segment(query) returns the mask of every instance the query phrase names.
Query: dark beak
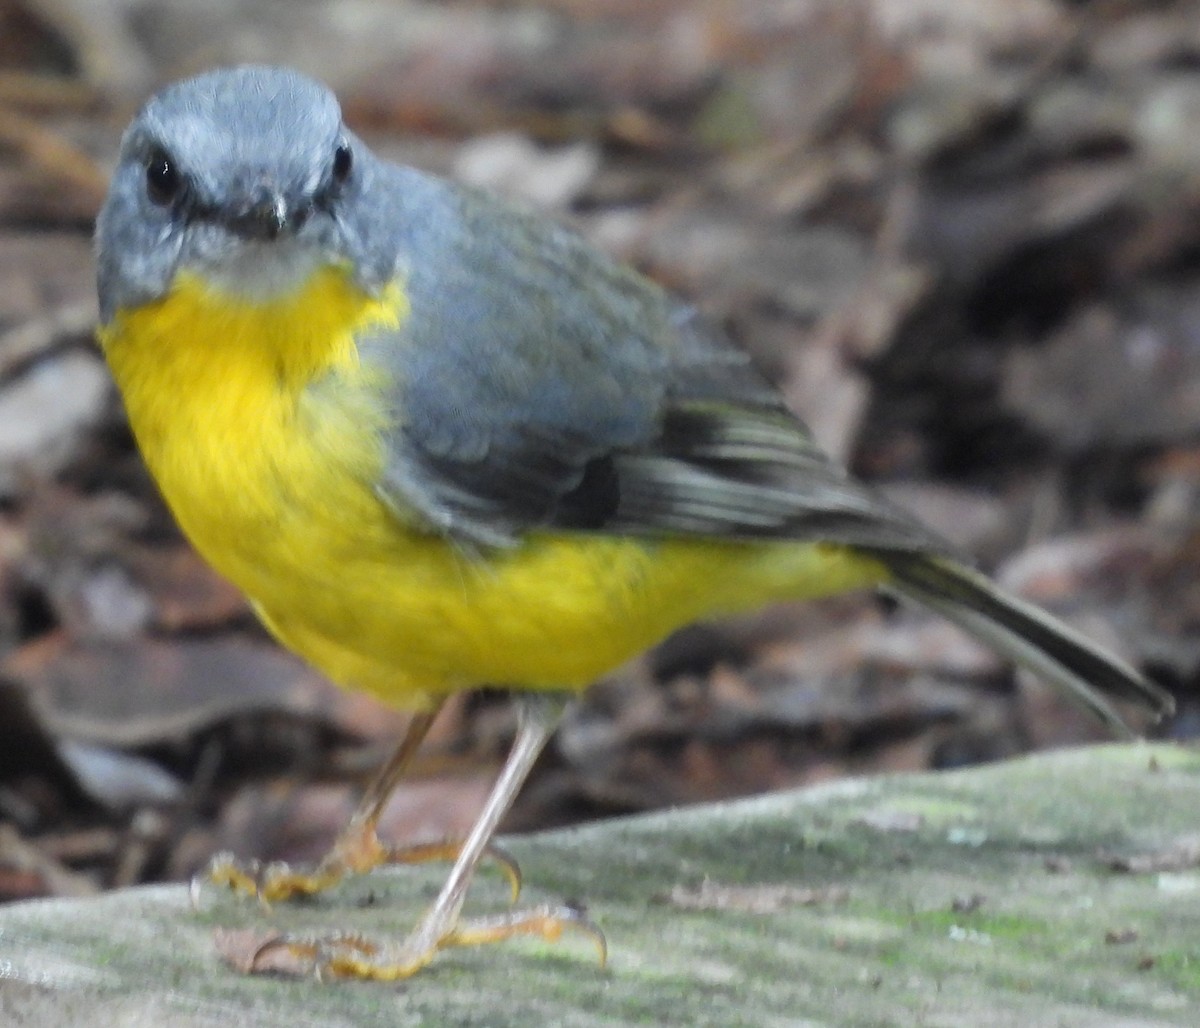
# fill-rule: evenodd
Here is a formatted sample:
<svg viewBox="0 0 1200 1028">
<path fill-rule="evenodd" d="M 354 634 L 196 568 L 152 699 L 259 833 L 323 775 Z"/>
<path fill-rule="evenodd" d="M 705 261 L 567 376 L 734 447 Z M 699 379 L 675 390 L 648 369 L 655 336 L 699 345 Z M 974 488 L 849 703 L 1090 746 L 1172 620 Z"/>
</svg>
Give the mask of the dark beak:
<svg viewBox="0 0 1200 1028">
<path fill-rule="evenodd" d="M 263 241 L 274 241 L 282 235 L 291 234 L 299 230 L 307 219 L 309 208 L 294 206 L 278 191 L 261 191 L 247 203 L 239 205 L 227 214 L 224 220 L 232 231 L 246 240 Z"/>
</svg>

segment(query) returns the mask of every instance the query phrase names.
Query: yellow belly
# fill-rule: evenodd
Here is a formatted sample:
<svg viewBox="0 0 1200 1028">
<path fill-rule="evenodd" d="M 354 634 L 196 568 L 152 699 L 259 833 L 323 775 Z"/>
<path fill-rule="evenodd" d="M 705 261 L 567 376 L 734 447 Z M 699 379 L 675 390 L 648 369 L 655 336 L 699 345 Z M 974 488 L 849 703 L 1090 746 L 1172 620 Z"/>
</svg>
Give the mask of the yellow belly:
<svg viewBox="0 0 1200 1028">
<path fill-rule="evenodd" d="M 205 558 L 246 592 L 275 636 L 339 683 L 368 690 L 398 706 L 421 707 L 449 691 L 485 684 L 544 689 L 581 688 L 689 621 L 785 598 L 805 598 L 878 582 L 883 576 L 879 566 L 835 545 L 637 539 L 563 534 L 538 534 L 515 549 L 473 554 L 400 520 L 378 500 L 372 487 L 383 461 L 379 438 L 388 414 L 377 401 L 382 384 L 360 366 L 353 339 L 359 331 L 399 326 L 407 306 L 398 286 L 376 300 L 358 291 L 337 270 L 327 270 L 296 295 L 259 304 L 214 294 L 193 278 L 182 276 L 167 299 L 118 315 L 100 335 L 148 466 L 182 527 Z"/>
</svg>

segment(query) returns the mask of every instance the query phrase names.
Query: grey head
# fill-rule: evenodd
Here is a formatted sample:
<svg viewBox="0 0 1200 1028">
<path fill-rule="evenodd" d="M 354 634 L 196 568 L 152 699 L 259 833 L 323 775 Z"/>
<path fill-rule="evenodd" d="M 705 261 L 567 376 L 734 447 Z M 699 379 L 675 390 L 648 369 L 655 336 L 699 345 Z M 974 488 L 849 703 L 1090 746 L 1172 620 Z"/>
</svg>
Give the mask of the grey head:
<svg viewBox="0 0 1200 1028">
<path fill-rule="evenodd" d="M 346 129 L 336 97 L 322 84 L 289 69 L 247 66 L 212 71 L 167 87 L 146 103 L 123 135 L 117 168 L 97 223 L 97 261 L 102 320 L 108 322 L 117 309 L 149 303 L 165 294 L 180 269 L 195 269 L 220 289 L 252 296 L 269 296 L 294 288 L 318 266 L 332 262 L 347 264 L 364 288 L 376 289 L 392 275 L 396 243 L 380 233 L 370 187 L 381 166 L 361 141 Z"/>
</svg>

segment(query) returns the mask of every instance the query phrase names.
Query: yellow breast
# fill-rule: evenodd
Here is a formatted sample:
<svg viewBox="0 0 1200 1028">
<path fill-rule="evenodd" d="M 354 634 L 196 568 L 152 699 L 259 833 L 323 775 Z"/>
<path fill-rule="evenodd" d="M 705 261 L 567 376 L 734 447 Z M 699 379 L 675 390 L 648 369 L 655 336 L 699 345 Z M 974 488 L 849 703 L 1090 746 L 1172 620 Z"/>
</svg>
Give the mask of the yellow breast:
<svg viewBox="0 0 1200 1028">
<path fill-rule="evenodd" d="M 365 329 L 397 326 L 403 315 L 403 295 L 397 287 L 376 300 L 356 289 L 341 272 L 331 269 L 317 273 L 300 293 L 263 303 L 216 293 L 190 274 L 182 274 L 166 299 L 118 314 L 101 333 L 101 342 L 123 396 L 134 433 L 150 469 L 185 532 L 216 567 L 256 598 L 276 572 L 270 559 L 281 545 L 304 544 L 303 534 L 319 531 L 322 522 L 360 518 L 376 506 L 369 490 L 382 459 L 375 441 L 384 416 L 375 402 L 377 392 L 359 361 L 354 336 Z"/>
<path fill-rule="evenodd" d="M 421 706 L 447 691 L 490 683 L 529 688 L 581 688 L 685 623 L 718 612 L 742 609 L 776 599 L 838 591 L 879 578 L 879 569 L 839 547 L 541 534 L 514 549 L 482 554 L 468 551 L 399 518 L 375 496 L 389 414 L 380 401 L 386 382 L 361 364 L 354 339 L 365 331 L 399 327 L 408 309 L 399 285 L 376 298 L 359 291 L 340 270 L 326 269 L 295 294 L 261 303 L 214 292 L 192 275 L 182 275 L 164 300 L 118 314 L 100 335 L 145 459 L 181 526 L 208 561 L 246 592 L 273 633 L 335 680 L 369 690 L 400 706 Z"/>
</svg>

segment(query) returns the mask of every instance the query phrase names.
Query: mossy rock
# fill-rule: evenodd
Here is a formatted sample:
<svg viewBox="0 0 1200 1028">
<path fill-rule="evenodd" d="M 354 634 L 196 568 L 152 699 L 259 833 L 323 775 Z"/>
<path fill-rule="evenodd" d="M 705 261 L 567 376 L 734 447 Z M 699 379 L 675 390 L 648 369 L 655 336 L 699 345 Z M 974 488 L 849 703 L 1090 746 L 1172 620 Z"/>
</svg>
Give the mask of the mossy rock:
<svg viewBox="0 0 1200 1028">
<path fill-rule="evenodd" d="M 444 868 L 428 867 L 378 872 L 315 902 L 270 910 L 210 890 L 194 912 L 182 886 L 139 888 L 90 899 L 29 902 L 0 909 L 0 1023 L 7 1025 L 223 1026 L 228 1025 L 665 1025 L 1194 1025 L 1200 1022 L 1200 754 L 1177 746 L 1102 746 L 1042 755 L 960 772 L 859 779 L 753 799 L 619 820 L 506 841 L 525 871 L 527 901 L 582 901 L 607 934 L 612 957 L 603 970 L 585 937 L 552 943 L 530 940 L 446 953 L 417 977 L 394 986 L 241 976 L 216 957 L 214 930 L 273 926 L 299 934 L 350 928 L 373 935 L 402 936 L 435 892 Z M 503 909 L 506 887 L 498 875 L 483 875 L 469 901 L 475 912 Z"/>
</svg>

